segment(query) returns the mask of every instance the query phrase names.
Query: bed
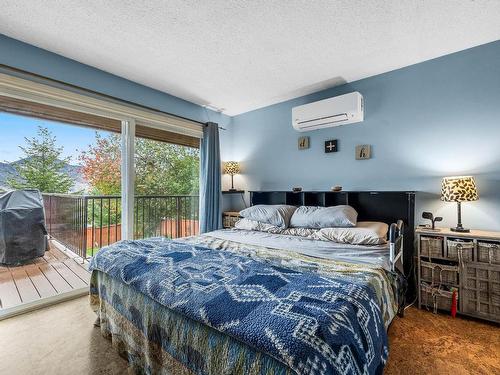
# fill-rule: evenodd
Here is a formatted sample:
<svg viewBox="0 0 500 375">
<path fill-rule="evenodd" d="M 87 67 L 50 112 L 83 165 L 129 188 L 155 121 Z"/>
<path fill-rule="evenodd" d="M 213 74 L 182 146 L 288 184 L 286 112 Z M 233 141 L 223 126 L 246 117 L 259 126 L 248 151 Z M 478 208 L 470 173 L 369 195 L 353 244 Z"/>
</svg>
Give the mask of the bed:
<svg viewBox="0 0 500 375">
<path fill-rule="evenodd" d="M 402 262 L 404 237 L 404 218 L 392 222 L 388 244 L 377 246 L 341 245 L 300 236 L 238 229 L 221 230 L 173 241 L 163 238 L 119 242 L 101 250 L 91 261 L 90 303 L 97 315 L 96 324 L 137 373 L 152 374 L 380 374 L 388 357 L 387 329 L 394 317 L 403 308 L 405 279 L 397 269 Z"/>
</svg>

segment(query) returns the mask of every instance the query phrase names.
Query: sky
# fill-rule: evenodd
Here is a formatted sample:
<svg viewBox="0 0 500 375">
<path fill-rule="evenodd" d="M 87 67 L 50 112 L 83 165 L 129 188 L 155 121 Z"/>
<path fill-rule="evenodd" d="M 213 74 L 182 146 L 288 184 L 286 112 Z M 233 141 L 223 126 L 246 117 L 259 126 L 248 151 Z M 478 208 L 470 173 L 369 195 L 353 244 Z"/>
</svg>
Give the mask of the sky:
<svg viewBox="0 0 500 375">
<path fill-rule="evenodd" d="M 38 126 L 42 126 L 48 128 L 56 138 L 56 142 L 58 146 L 63 147 L 63 157 L 71 156 L 71 164 L 79 164 L 78 160 L 78 156 L 82 150 L 86 150 L 90 144 L 94 144 L 96 131 L 92 129 L 63 123 L 16 115 L 0 112 L 0 162 L 12 162 L 24 157 L 24 152 L 18 147 L 25 144 L 25 137 L 31 138 L 37 135 Z"/>
</svg>

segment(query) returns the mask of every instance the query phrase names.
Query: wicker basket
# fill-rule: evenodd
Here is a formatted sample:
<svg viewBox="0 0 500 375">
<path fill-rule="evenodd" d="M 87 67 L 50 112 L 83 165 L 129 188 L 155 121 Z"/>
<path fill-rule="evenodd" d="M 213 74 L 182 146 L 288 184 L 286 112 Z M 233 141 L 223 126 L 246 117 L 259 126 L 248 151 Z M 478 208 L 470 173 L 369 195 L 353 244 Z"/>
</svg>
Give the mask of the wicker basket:
<svg viewBox="0 0 500 375">
<path fill-rule="evenodd" d="M 481 316 L 490 320 L 500 322 L 500 295 L 496 294 L 489 294 L 484 292 L 480 292 L 475 290 L 463 289 L 462 292 L 462 308 L 464 313 L 468 313 Z"/>
<path fill-rule="evenodd" d="M 440 258 L 443 257 L 443 237 L 434 237 L 420 236 L 420 255 L 432 258 L 432 257 L 436 257 Z"/>
<path fill-rule="evenodd" d="M 447 243 L 447 247 L 446 256 L 448 259 L 466 261 L 473 261 L 474 244 L 472 241 L 448 240 Z"/>
<path fill-rule="evenodd" d="M 488 269 L 481 265 L 474 266 L 476 265 L 470 263 L 466 265 L 466 270 L 464 274 L 467 280 L 472 279 L 482 279 L 486 281 L 488 281 L 489 277 Z"/>
<path fill-rule="evenodd" d="M 421 280 L 434 284 L 439 284 L 458 285 L 458 267 L 439 264 L 421 261 Z"/>
<path fill-rule="evenodd" d="M 465 263 L 465 267 L 463 287 L 461 291 L 462 307 L 463 312 L 495 321 L 500 322 L 500 271 L 497 266 L 488 264 L 474 263 Z"/>
<path fill-rule="evenodd" d="M 491 302 L 490 300 L 491 305 L 490 309 L 493 315 L 493 316 L 497 317 L 497 321 L 499 321 L 500 319 L 500 294 L 493 294 L 491 297 Z"/>
<path fill-rule="evenodd" d="M 478 262 L 488 263 L 493 264 L 500 264 L 500 244 L 498 243 L 478 242 L 478 246 L 477 251 Z"/>
<path fill-rule="evenodd" d="M 489 284 L 487 280 L 484 280 L 472 278 L 466 278 L 464 285 L 467 289 L 468 288 L 481 291 L 488 291 L 489 287 Z"/>
<path fill-rule="evenodd" d="M 453 288 L 449 290 L 445 289 L 438 288 L 434 288 L 430 286 L 425 283 L 421 283 L 420 289 L 421 305 L 425 306 L 434 310 L 440 310 L 451 311 L 452 306 Z M 454 288 L 457 292 L 457 302 L 458 300 L 458 289 Z"/>
<path fill-rule="evenodd" d="M 489 295 L 487 289 L 485 290 L 478 290 L 480 289 L 475 290 L 466 288 L 462 290 L 462 294 L 464 299 L 464 301 L 472 300 L 476 301 L 479 300 L 479 301 L 484 303 L 488 303 L 489 299 Z"/>
<path fill-rule="evenodd" d="M 500 282 L 491 282 L 490 285 L 489 289 L 490 293 L 491 293 L 499 297 L 500 299 Z"/>
<path fill-rule="evenodd" d="M 227 211 L 223 213 L 223 227 L 226 228 L 230 228 L 234 227 L 236 222 L 240 219 L 239 212 L 237 212 Z"/>
</svg>

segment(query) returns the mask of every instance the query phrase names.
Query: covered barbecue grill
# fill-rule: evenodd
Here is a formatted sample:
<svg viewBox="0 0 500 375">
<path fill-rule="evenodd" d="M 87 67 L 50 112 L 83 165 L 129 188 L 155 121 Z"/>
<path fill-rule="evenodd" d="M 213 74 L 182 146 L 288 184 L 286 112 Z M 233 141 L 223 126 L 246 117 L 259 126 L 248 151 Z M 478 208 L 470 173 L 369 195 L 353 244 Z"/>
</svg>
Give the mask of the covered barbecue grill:
<svg viewBox="0 0 500 375">
<path fill-rule="evenodd" d="M 47 231 L 45 225 L 45 216 L 42 196 L 38 190 L 17 190 L 0 195 L 0 263 L 12 265 L 19 264 L 44 255 L 47 245 Z"/>
</svg>

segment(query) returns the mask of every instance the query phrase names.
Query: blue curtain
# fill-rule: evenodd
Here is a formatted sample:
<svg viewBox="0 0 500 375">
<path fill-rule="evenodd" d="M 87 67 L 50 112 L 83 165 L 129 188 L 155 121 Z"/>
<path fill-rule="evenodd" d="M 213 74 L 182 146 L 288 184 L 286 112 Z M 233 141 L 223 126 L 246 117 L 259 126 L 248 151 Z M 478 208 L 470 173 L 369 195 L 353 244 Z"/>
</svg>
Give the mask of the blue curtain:
<svg viewBox="0 0 500 375">
<path fill-rule="evenodd" d="M 221 167 L 218 124 L 210 122 L 204 126 L 203 137 L 200 150 L 200 232 L 205 233 L 222 228 L 222 214 L 221 171 Z"/>
</svg>

